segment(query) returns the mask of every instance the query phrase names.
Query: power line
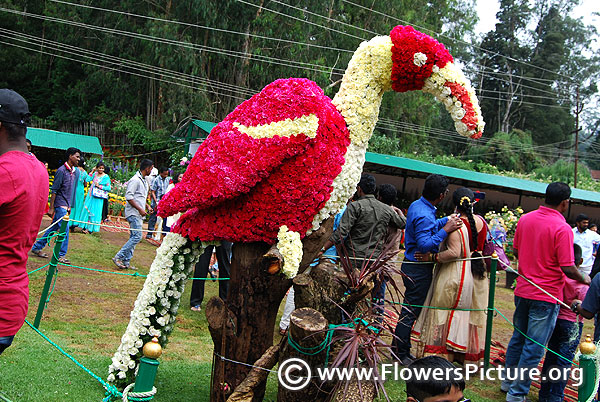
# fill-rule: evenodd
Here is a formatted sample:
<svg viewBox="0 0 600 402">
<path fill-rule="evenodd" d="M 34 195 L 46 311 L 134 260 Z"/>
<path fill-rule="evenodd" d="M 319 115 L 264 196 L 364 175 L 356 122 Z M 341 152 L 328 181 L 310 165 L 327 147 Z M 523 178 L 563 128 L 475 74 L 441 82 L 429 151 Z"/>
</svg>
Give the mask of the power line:
<svg viewBox="0 0 600 402">
<path fill-rule="evenodd" d="M 138 33 L 97 26 L 48 16 L 40 15 L 12 9 L 8 9 L 0 7 L 0 11 L 3 11 L 24 16 L 78 27 L 108 33 L 121 35 L 153 42 L 174 45 L 195 50 L 199 50 L 222 55 L 224 54 L 229 56 L 246 59 L 250 58 L 257 61 L 266 62 L 287 67 L 309 70 L 321 73 L 325 73 L 329 74 L 333 71 L 342 75 L 344 70 L 333 68 L 330 69 L 316 64 L 282 59 L 249 53 L 241 52 L 201 45 Z"/>
<path fill-rule="evenodd" d="M 192 27 L 219 32 L 251 37 L 261 39 L 274 41 L 298 45 L 301 45 L 339 52 L 353 53 L 353 50 L 344 49 L 303 42 L 265 36 L 249 33 L 235 31 L 196 24 L 154 17 L 127 12 L 81 4 L 68 2 L 60 0 L 50 0 L 50 1 L 66 5 L 85 8 L 124 15 L 151 20 Z"/>
</svg>

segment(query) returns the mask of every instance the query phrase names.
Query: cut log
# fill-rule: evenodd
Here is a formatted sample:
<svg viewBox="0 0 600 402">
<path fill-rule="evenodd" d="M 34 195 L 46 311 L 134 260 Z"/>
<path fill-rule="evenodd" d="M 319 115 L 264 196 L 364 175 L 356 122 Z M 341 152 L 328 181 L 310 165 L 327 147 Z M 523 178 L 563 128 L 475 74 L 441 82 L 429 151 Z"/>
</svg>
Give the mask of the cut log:
<svg viewBox="0 0 600 402">
<path fill-rule="evenodd" d="M 255 389 L 263 386 L 266 382 L 270 370 L 277 364 L 279 357 L 280 344 L 270 347 L 261 358 L 254 363 L 254 366 L 247 376 L 231 395 L 227 400 L 227 402 L 251 402 L 254 397 L 254 393 Z"/>
<path fill-rule="evenodd" d="M 280 365 L 285 361 L 291 358 L 298 358 L 306 362 L 311 369 L 313 377 L 316 373 L 315 368 L 324 366 L 328 351 L 326 343 L 327 337 L 328 323 L 321 313 L 311 308 L 301 308 L 294 311 L 290 317 L 289 336 L 291 339 L 283 344 L 280 355 Z M 277 402 L 316 401 L 320 401 L 325 400 L 328 395 L 320 390 L 321 383 L 318 378 L 313 378 L 305 388 L 297 391 L 293 391 L 289 390 L 280 383 Z M 305 371 L 297 375 L 306 375 Z M 291 346 L 293 342 L 296 346 Z"/>
</svg>

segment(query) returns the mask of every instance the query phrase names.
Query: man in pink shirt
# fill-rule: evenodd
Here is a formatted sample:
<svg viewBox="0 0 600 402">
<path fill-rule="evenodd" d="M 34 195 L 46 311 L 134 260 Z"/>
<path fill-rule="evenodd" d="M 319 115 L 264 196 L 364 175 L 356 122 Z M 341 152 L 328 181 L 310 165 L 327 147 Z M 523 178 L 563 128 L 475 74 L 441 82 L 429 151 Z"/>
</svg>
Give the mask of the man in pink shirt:
<svg viewBox="0 0 600 402">
<path fill-rule="evenodd" d="M 564 398 L 564 392 L 574 356 L 580 340 L 583 326 L 583 318 L 570 309 L 561 305 L 554 330 L 548 344 L 548 348 L 558 354 L 547 352 L 544 361 L 542 372 L 542 377 L 547 379 L 542 381 L 538 400 L 549 402 L 562 402 Z M 562 300 L 569 306 L 576 300 L 583 300 L 589 288 L 587 285 L 566 277 Z M 583 260 L 582 255 L 582 249 L 578 244 L 574 244 L 574 256 L 576 264 L 580 270 Z M 560 372 L 560 379 L 555 377 L 551 380 L 551 370 L 556 372 L 557 368 Z"/>
<path fill-rule="evenodd" d="M 506 402 L 524 402 L 531 384 L 531 379 L 526 373 L 528 369 L 537 368 L 545 350 L 541 345 L 547 345 L 554 328 L 559 310 L 557 301 L 563 299 L 563 289 L 565 276 L 586 284 L 590 283 L 590 276 L 580 273 L 574 265 L 573 234 L 563 215 L 568 209 L 571 192 L 570 187 L 564 183 L 555 182 L 548 185 L 544 204 L 534 211 L 523 215 L 518 222 L 513 244 L 515 254 L 518 258 L 518 272 L 537 285 L 532 285 L 522 277 L 518 277 L 515 293 L 515 310 L 513 320 L 515 329 L 506 351 L 506 367 L 513 374 L 517 369 L 526 374 L 512 381 L 506 378 L 502 383 L 501 389 L 507 393 Z M 521 332 L 527 334 L 527 339 Z"/>
<path fill-rule="evenodd" d="M 0 354 L 12 343 L 14 336 L 22 326 L 28 309 L 28 278 L 26 270 L 27 255 L 36 237 L 48 200 L 49 182 L 47 170 L 37 158 L 28 152 L 26 141 L 26 133 L 30 115 L 26 101 L 16 92 L 6 89 L 0 89 L 0 190 L 0 247 Z"/>
</svg>

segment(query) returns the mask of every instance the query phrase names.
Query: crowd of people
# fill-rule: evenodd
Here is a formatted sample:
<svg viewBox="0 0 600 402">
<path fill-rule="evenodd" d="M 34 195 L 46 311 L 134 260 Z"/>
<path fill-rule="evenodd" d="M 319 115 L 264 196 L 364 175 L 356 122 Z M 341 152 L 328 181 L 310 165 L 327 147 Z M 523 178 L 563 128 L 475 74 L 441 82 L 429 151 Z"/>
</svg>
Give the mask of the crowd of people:
<svg viewBox="0 0 600 402">
<path fill-rule="evenodd" d="M 487 300 L 489 286 L 483 249 L 489 240 L 488 226 L 484 219 L 473 212 L 479 196 L 469 188 L 459 187 L 451 195 L 454 213 L 439 219 L 437 208 L 449 194 L 447 177 L 435 174 L 427 176 L 420 198 L 411 203 L 405 214 L 393 205 L 398 197 L 395 187 L 389 184 L 376 185 L 374 176 L 363 174 L 354 197 L 334 219 L 334 230 L 318 257 L 335 259 L 340 249 L 353 257 L 348 261 L 357 269 L 367 262 L 382 259 L 390 272 L 396 267 L 402 237 L 405 251 L 399 268 L 405 288 L 403 304 L 394 333 L 392 348 L 394 357 L 404 366 L 463 364 L 468 361 L 479 362 L 483 357 Z M 595 258 L 600 236 L 585 214 L 578 215 L 574 229 L 568 225 L 564 216 L 569 207 L 571 190 L 567 184 L 557 182 L 547 185 L 544 204 L 519 218 L 513 242 L 513 252 L 518 261 L 519 276 L 515 291 L 514 331 L 506 351 L 506 368 L 535 369 L 545 355 L 543 373 L 557 366 L 568 372 L 581 336 L 583 318 L 599 320 L 600 305 L 600 259 Z M 75 148 L 67 148 L 65 161 L 56 172 L 48 200 L 49 181 L 47 167 L 34 156 L 25 137 L 30 115 L 26 101 L 14 91 L 0 88 L 0 221 L 4 229 L 0 234 L 0 353 L 9 346 L 25 318 L 28 303 L 27 254 L 49 259 L 44 249 L 63 217 L 70 213 L 73 228 L 78 227 L 86 233 L 97 232 L 106 217 L 106 201 L 112 184 L 104 163 L 100 162 L 87 174 L 81 151 Z M 144 231 L 166 233 L 179 216 L 157 219 L 156 210 L 161 198 L 182 178 L 181 174 L 170 177 L 168 168 L 155 169 L 152 160 L 144 159 L 127 184 L 125 214 L 131 236 L 111 260 L 120 269 L 136 269 L 131 263 L 136 245 L 141 241 Z M 195 268 L 194 278 L 206 278 L 215 251 L 220 277 L 229 278 L 232 243 L 223 241 L 218 247 L 207 247 Z M 407 386 L 408 401 L 425 401 L 436 395 L 450 395 L 448 400 L 461 401 L 464 382 L 451 382 L 440 388 Z M 501 382 L 508 402 L 526 401 L 532 379 L 522 378 Z M 563 381 L 541 382 L 540 401 L 562 401 L 567 378 Z M 379 276 L 372 292 L 376 311 L 383 315 L 386 296 L 386 276 Z M 201 311 L 205 281 L 193 281 L 190 308 L 194 311 Z M 280 328 L 284 336 L 293 307 L 293 288 L 288 296 Z M 44 213 L 53 220 L 41 238 L 35 241 Z M 66 265 L 69 235 L 67 230 L 58 258 Z M 227 298 L 227 281 L 219 281 L 219 296 Z M 600 325 L 596 325 L 595 342 L 600 339 Z M 142 229 L 144 217 L 149 217 L 147 230 Z M 90 182 L 87 196 L 83 189 Z M 559 354 L 546 352 L 548 348 Z"/>
</svg>

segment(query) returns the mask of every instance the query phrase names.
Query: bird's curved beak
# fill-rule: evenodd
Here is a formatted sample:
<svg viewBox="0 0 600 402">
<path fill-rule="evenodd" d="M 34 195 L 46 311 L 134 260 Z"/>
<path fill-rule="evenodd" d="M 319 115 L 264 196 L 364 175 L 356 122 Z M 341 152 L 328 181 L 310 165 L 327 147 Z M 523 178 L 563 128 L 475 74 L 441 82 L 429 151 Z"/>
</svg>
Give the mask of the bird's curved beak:
<svg viewBox="0 0 600 402">
<path fill-rule="evenodd" d="M 442 69 L 434 65 L 431 76 L 425 80 L 422 90 L 432 94 L 444 105 L 454 121 L 455 127 L 459 134 L 476 139 L 481 138 L 485 124 L 483 120 L 479 103 L 474 90 L 469 81 L 465 76 L 461 69 L 452 62 L 448 62 Z"/>
</svg>

